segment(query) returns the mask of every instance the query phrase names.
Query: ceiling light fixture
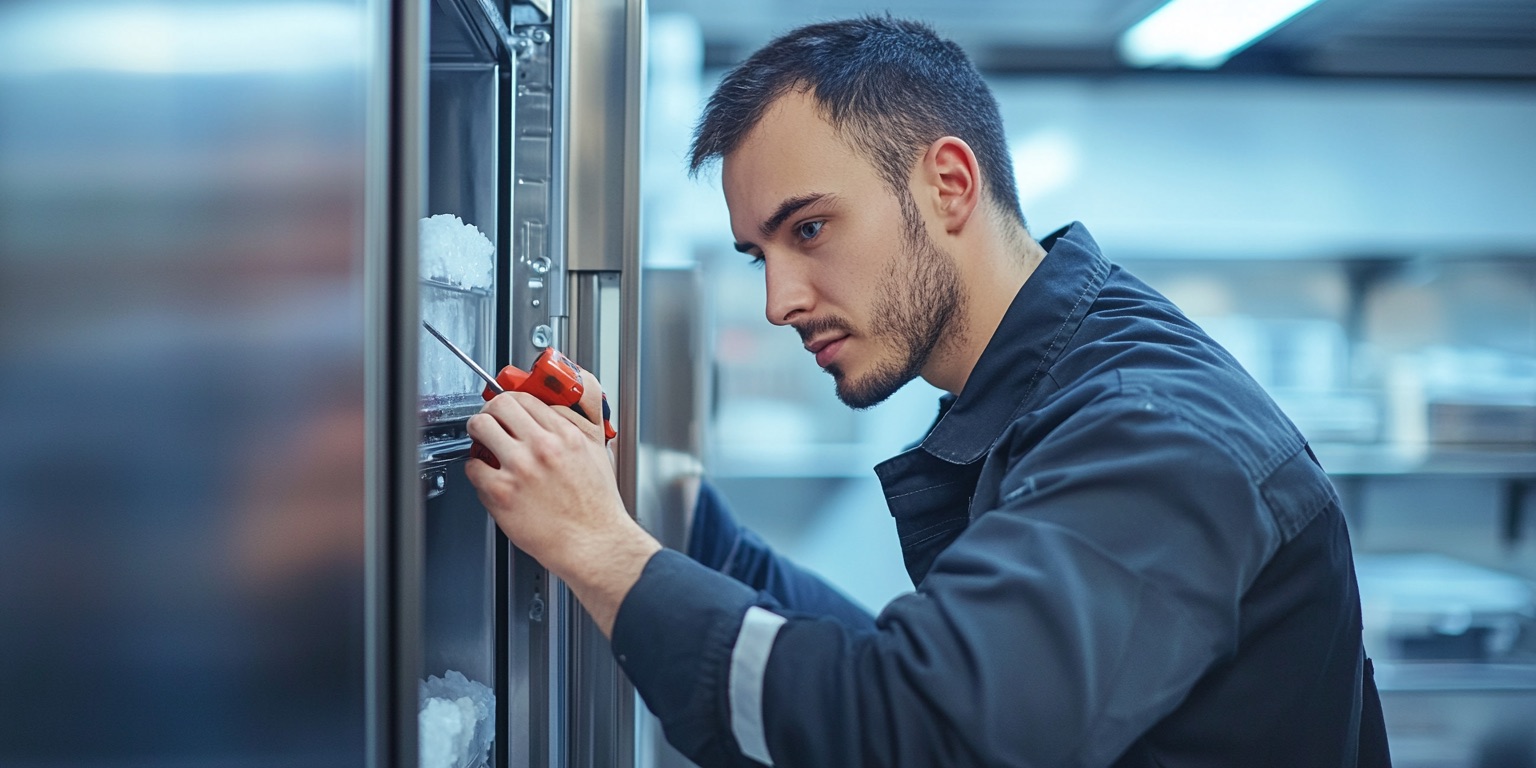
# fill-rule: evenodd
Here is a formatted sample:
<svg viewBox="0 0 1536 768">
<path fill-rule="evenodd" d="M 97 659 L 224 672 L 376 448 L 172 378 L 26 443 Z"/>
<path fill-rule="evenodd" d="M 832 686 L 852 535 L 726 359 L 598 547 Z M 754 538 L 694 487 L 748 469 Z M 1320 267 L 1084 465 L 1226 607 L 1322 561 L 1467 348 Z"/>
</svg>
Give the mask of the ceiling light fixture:
<svg viewBox="0 0 1536 768">
<path fill-rule="evenodd" d="M 1215 68 L 1257 40 L 1311 6 L 1319 0 L 1170 0 L 1124 33 L 1119 40 L 1119 53 L 1127 63 L 1138 67 L 1177 66 L 1196 68 Z"/>
</svg>

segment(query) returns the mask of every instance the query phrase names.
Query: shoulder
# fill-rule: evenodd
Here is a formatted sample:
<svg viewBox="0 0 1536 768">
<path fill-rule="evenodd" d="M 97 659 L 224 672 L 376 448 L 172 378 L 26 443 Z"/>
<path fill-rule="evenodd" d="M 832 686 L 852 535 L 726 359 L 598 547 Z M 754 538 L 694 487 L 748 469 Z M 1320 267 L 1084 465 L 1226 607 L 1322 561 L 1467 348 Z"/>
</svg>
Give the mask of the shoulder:
<svg viewBox="0 0 1536 768">
<path fill-rule="evenodd" d="M 1094 374 L 1061 382 L 1049 396 L 1017 414 L 992 451 L 1014 461 L 1067 438 L 1083 438 L 1120 444 L 1135 440 L 1140 433 L 1187 432 L 1191 441 L 1227 455 L 1255 483 L 1261 482 L 1285 460 L 1305 448 L 1303 436 L 1261 387 L 1239 368 L 1180 360 L 1177 351 L 1147 351 L 1124 360 L 1108 357 Z"/>
<path fill-rule="evenodd" d="M 1327 474 L 1311 459 L 1303 439 L 1260 389 L 1256 396 L 1240 383 L 1223 382 L 1221 375 L 1155 375 L 1139 370 L 1113 370 L 1058 392 L 1049 402 L 1012 423 L 987 459 L 979 494 L 993 497 L 992 506 L 1024 502 L 1044 488 L 1075 489 L 1092 497 L 1115 492 L 1141 506 L 1155 497 L 1191 514 L 1226 517 L 1251 509 L 1262 529 L 1287 541 L 1321 509 L 1338 500 Z"/>
<path fill-rule="evenodd" d="M 1205 404 L 1187 396 L 1182 387 L 1154 386 L 1129 372 L 1114 370 L 1060 390 L 1039 407 L 1013 420 L 992 452 L 992 457 L 1013 465 L 1021 462 L 1060 461 L 1075 463 L 1090 455 L 1121 454 L 1145 448 L 1148 441 L 1164 441 L 1167 446 L 1177 445 L 1183 452 L 1209 452 L 1226 458 L 1241 455 L 1234 434 L 1218 426 L 1219 416 L 1205 411 Z M 1251 479 L 1257 479 L 1251 472 L 1243 471 Z"/>
<path fill-rule="evenodd" d="M 1208 434 L 1215 442 L 1226 447 L 1256 482 L 1305 445 L 1300 433 L 1270 397 L 1229 352 L 1159 294 L 1129 276 L 1111 281 L 1089 312 L 1072 343 L 1050 369 L 1051 391 L 1048 397 L 1037 399 L 1021 417 L 1028 418 L 1033 412 L 1049 421 L 1064 422 L 1088 414 L 1118 409 L 1160 410 Z"/>
</svg>

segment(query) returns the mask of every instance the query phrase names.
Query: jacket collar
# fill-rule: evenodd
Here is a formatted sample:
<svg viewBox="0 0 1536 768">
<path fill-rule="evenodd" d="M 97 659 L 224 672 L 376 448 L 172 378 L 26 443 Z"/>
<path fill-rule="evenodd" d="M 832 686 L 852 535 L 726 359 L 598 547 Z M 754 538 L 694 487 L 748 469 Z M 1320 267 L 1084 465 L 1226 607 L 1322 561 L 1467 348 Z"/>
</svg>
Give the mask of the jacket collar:
<svg viewBox="0 0 1536 768">
<path fill-rule="evenodd" d="M 947 395 L 942 399 L 940 418 L 920 445 L 923 451 L 952 464 L 970 464 L 985 455 L 1006 429 L 1024 411 L 1050 368 L 1069 342 L 1108 277 L 1110 266 L 1084 225 L 1074 222 L 1040 241 L 1047 254 L 1016 295 L 958 397 Z"/>
</svg>

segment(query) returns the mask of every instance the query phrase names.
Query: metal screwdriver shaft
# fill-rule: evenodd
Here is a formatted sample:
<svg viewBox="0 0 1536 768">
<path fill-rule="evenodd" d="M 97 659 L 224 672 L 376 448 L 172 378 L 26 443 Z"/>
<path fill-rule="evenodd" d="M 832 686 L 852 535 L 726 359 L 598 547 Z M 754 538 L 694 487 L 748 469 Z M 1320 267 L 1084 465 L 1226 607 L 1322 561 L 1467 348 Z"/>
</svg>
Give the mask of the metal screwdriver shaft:
<svg viewBox="0 0 1536 768">
<path fill-rule="evenodd" d="M 428 323 L 422 320 L 422 325 L 435 337 L 485 381 L 492 390 L 499 394 L 505 391 L 503 387 L 471 358 L 453 343 L 446 338 Z"/>
</svg>

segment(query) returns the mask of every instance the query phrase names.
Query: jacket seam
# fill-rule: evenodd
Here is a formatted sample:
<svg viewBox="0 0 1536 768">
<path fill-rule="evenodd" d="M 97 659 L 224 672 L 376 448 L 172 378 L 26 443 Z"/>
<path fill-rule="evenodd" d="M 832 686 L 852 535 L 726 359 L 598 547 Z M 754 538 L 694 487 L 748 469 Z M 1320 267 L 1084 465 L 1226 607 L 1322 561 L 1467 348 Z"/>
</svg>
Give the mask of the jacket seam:
<svg viewBox="0 0 1536 768">
<path fill-rule="evenodd" d="M 958 480 L 950 481 L 913 490 L 887 497 L 888 502 L 925 492 L 952 485 L 960 484 Z"/>
<path fill-rule="evenodd" d="M 904 541 L 911 537 L 920 535 L 939 528 L 950 525 L 958 521 L 965 520 L 969 517 L 953 516 L 911 532 L 900 537 Z"/>
<path fill-rule="evenodd" d="M 917 540 L 909 541 L 903 539 L 901 543 L 904 547 L 911 546 L 916 546 L 940 537 L 948 533 L 956 528 L 961 528 L 965 527 L 963 523 L 967 522 L 969 518 L 953 518 L 946 522 L 957 524 L 942 530 L 935 531 L 929 535 Z"/>
</svg>

